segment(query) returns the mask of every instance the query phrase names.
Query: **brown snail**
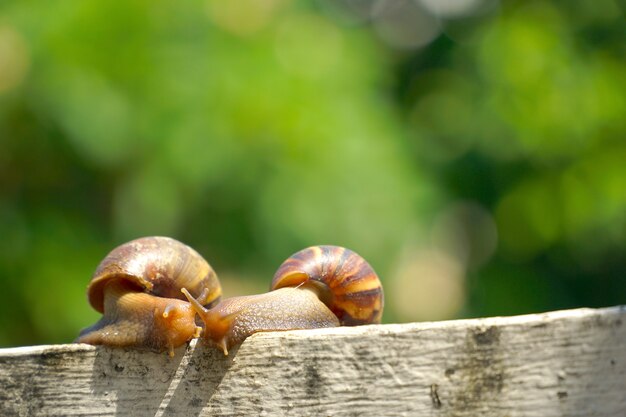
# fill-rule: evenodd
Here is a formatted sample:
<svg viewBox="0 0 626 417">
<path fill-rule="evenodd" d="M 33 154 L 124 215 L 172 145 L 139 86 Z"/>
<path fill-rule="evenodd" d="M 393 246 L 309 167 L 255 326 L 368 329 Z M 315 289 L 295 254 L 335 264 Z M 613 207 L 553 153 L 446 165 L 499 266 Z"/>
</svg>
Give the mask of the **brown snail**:
<svg viewBox="0 0 626 417">
<path fill-rule="evenodd" d="M 195 312 L 181 294 L 181 288 L 186 288 L 197 303 L 207 305 L 218 301 L 221 295 L 221 288 L 214 270 L 195 250 L 176 240 L 165 237 L 144 237 L 126 243 L 112 250 L 98 266 L 88 287 L 87 294 L 91 307 L 104 314 L 99 321 L 81 332 L 76 342 L 123 347 L 136 347 L 159 351 L 167 350 L 172 357 L 174 348 L 200 335 L 201 328 L 195 324 Z"/>
<path fill-rule="evenodd" d="M 221 349 L 227 355 L 229 349 L 254 333 L 264 331 L 304 329 L 380 323 L 383 307 L 383 292 L 381 282 L 369 264 L 355 252 L 336 246 L 314 246 L 295 253 L 280 266 L 273 279 L 270 293 L 225 299 L 211 309 L 204 308 L 185 288 L 181 289 L 204 323 L 204 338 Z"/>
</svg>

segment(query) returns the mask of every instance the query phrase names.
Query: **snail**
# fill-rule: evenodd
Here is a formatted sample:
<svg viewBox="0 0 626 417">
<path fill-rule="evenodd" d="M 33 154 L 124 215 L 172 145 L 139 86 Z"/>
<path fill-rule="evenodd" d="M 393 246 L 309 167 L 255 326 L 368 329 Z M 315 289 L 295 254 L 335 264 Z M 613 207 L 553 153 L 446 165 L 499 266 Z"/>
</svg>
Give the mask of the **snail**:
<svg viewBox="0 0 626 417">
<path fill-rule="evenodd" d="M 204 323 L 204 338 L 228 355 L 228 349 L 240 343 L 253 333 L 264 331 L 291 330 L 380 323 L 383 307 L 383 292 L 381 282 L 371 267 L 361 256 L 350 250 L 335 246 L 313 246 L 296 253 L 286 260 L 278 269 L 273 279 L 270 292 L 258 295 L 235 297 L 223 300 L 210 310 L 201 305 L 185 287 L 181 290 Z"/>
<path fill-rule="evenodd" d="M 221 295 L 221 288 L 214 270 L 195 250 L 176 240 L 165 237 L 144 237 L 125 243 L 112 250 L 98 266 L 87 289 L 88 300 L 92 307 L 104 315 L 99 321 L 81 332 L 75 342 L 122 347 L 136 347 L 159 351 L 167 350 L 171 357 L 174 353 L 174 349 L 200 334 L 201 328 L 196 325 L 194 311 L 181 293 L 181 288 L 185 288 L 197 304 L 208 305 L 218 302 Z"/>
</svg>

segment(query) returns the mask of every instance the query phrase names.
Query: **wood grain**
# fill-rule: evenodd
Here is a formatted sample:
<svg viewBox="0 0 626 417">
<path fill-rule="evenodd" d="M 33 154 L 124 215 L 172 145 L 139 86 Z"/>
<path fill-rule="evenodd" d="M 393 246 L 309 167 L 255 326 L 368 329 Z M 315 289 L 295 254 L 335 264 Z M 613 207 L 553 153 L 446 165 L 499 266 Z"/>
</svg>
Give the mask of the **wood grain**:
<svg viewBox="0 0 626 417">
<path fill-rule="evenodd" d="M 626 306 L 603 309 L 581 309 L 512 317 L 267 333 L 254 335 L 227 357 L 199 342 L 178 350 L 174 358 L 148 352 L 98 347 L 77 344 L 0 349 L 0 416 L 73 415 L 136 416 L 280 415 L 335 416 L 626 416 Z"/>
</svg>

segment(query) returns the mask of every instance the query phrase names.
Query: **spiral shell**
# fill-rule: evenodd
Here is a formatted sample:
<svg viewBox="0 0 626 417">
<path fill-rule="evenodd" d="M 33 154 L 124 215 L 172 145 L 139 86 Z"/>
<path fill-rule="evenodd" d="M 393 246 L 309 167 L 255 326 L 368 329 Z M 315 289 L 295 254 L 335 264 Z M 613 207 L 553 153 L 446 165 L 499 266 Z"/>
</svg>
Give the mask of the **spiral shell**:
<svg viewBox="0 0 626 417">
<path fill-rule="evenodd" d="M 321 299 L 338 318 L 342 325 L 356 325 L 376 323 L 380 323 L 384 302 L 383 290 L 380 280 L 372 268 L 361 256 L 346 248 L 335 246 L 314 246 L 302 250 L 294 254 L 283 263 L 276 272 L 272 281 L 271 289 L 308 285 L 317 287 Z"/>
<path fill-rule="evenodd" d="M 88 299 L 93 308 L 102 313 L 104 312 L 104 289 L 107 283 L 118 280 L 140 291 L 161 297 L 168 298 L 185 299 L 181 292 L 181 288 L 185 288 L 204 305 L 210 304 L 219 300 L 221 293 L 221 287 L 216 274 L 206 260 L 190 247 L 172 238 L 154 236 L 136 239 L 121 245 L 111 251 L 98 266 L 88 287 Z"/>
</svg>

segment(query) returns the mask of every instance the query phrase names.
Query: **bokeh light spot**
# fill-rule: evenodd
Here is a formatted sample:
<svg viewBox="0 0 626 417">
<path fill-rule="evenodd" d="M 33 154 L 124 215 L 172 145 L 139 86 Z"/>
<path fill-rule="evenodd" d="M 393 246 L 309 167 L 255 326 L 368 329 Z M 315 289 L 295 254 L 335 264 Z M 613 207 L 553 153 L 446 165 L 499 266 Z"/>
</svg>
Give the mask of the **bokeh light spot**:
<svg viewBox="0 0 626 417">
<path fill-rule="evenodd" d="M 275 46 L 276 55 L 280 64 L 291 74 L 314 79 L 331 74 L 333 69 L 337 64 L 341 56 L 343 47 L 343 36 L 340 30 L 332 23 L 326 19 L 312 14 L 296 14 L 284 19 L 277 31 Z"/>
<path fill-rule="evenodd" d="M 285 3 L 285 0 L 233 0 L 229 1 L 213 0 L 207 1 L 207 11 L 217 26 L 227 31 L 240 36 L 248 36 L 256 33 L 267 26 L 275 15 Z"/>
<path fill-rule="evenodd" d="M 485 8 L 489 3 L 493 3 L 493 0 L 419 0 L 421 4 L 422 4 L 433 14 L 443 18 L 458 18 L 470 16 L 480 10 Z"/>
<path fill-rule="evenodd" d="M 27 73 L 30 65 L 30 58 L 27 44 L 18 32 L 9 26 L 0 24 L 0 94 L 13 89 L 20 85 Z"/>
<path fill-rule="evenodd" d="M 431 230 L 433 245 L 455 258 L 458 262 L 471 268 L 475 268 L 487 262 L 493 254 L 497 246 L 498 237 L 496 224 L 490 213 L 478 204 L 474 202 L 461 201 L 452 203 L 441 212 L 435 219 Z"/>
<path fill-rule="evenodd" d="M 396 267 L 396 272 L 390 283 L 389 297 L 394 300 L 394 309 L 399 318 L 404 321 L 440 320 L 454 318 L 463 306 L 465 297 L 465 277 L 462 265 L 454 258 L 442 251 L 419 249 L 415 248 L 407 250 L 404 257 Z"/>
<path fill-rule="evenodd" d="M 432 41 L 440 32 L 440 24 L 439 19 L 415 2 L 410 0 L 383 0 L 376 3 L 372 11 L 372 18 L 374 21 L 374 27 L 380 37 L 391 46 L 401 49 L 415 49 L 426 45 Z"/>
</svg>

